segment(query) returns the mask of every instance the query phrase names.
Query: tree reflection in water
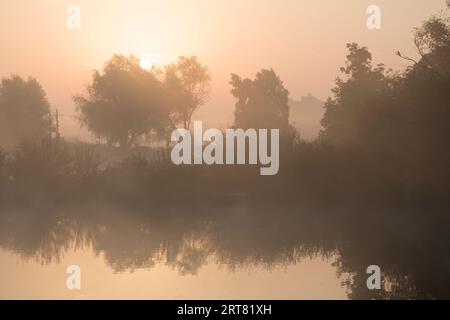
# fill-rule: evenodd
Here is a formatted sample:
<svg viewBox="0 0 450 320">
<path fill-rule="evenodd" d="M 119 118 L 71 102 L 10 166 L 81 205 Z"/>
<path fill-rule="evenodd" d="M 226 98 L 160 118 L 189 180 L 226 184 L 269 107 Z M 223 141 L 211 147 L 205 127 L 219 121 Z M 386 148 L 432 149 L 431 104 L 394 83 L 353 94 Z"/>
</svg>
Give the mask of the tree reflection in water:
<svg viewBox="0 0 450 320">
<path fill-rule="evenodd" d="M 349 298 L 355 299 L 378 298 L 450 298 L 450 292 L 446 284 L 450 283 L 450 251 L 448 247 L 448 220 L 418 219 L 421 215 L 397 209 L 396 214 L 390 214 L 389 210 L 374 209 L 371 216 L 368 208 L 329 210 L 323 205 L 304 205 L 300 208 L 289 203 L 280 206 L 241 201 L 238 205 L 224 202 L 219 205 L 206 204 L 189 207 L 168 206 L 164 207 L 133 207 L 92 204 L 81 207 L 42 204 L 26 208 L 2 208 L 0 216 L 0 246 L 27 259 L 32 259 L 44 264 L 57 263 L 69 249 L 92 248 L 97 255 L 102 254 L 108 265 L 116 272 L 130 272 L 139 268 L 151 268 L 161 262 L 183 274 L 195 274 L 202 265 L 212 262 L 224 265 L 231 269 L 263 267 L 270 269 L 277 266 L 294 264 L 308 257 L 319 257 L 332 258 L 339 273 L 350 273 L 351 277 L 342 284 L 347 287 Z M 369 291 L 366 286 L 366 267 L 372 264 L 378 264 L 383 271 L 384 291 Z M 362 209 L 366 210 L 364 215 L 358 214 Z"/>
</svg>

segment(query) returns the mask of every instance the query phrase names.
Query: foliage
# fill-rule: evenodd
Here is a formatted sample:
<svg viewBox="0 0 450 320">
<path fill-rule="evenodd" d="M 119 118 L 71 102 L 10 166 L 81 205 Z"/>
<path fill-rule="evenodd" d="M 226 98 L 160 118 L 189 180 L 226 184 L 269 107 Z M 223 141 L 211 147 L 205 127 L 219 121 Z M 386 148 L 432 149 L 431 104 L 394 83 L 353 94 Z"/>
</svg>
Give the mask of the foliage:
<svg viewBox="0 0 450 320">
<path fill-rule="evenodd" d="M 101 166 L 102 162 L 100 157 L 95 148 L 96 147 L 86 144 L 78 143 L 71 146 L 70 150 L 72 169 L 73 175 L 82 181 L 89 181 L 93 179 L 97 176 L 100 171 Z"/>
<path fill-rule="evenodd" d="M 38 140 L 27 140 L 22 142 L 14 153 L 13 174 L 18 183 L 25 189 L 36 190 L 36 189 L 43 190 L 56 190 L 69 179 L 71 175 L 70 164 L 70 153 L 67 145 L 48 139 L 40 139 Z"/>
<path fill-rule="evenodd" d="M 424 198 L 443 197 L 444 193 L 443 188 L 450 183 L 448 138 L 450 134 L 450 125 L 448 121 L 450 114 L 449 104 L 450 98 L 450 73 L 446 70 L 450 64 L 450 37 L 449 20 L 433 17 L 416 31 L 415 41 L 422 58 L 401 74 L 390 74 L 385 71 L 383 66 L 372 67 L 370 54 L 366 48 L 353 44 L 348 45 L 349 51 L 346 66 L 341 69 L 345 77 L 337 79 L 333 97 L 329 98 L 325 106 L 326 112 L 322 122 L 324 128 L 321 134 L 322 141 L 333 146 L 346 153 L 349 160 L 354 155 L 364 169 L 364 174 L 375 177 L 388 186 L 398 183 L 405 194 L 414 194 L 418 197 Z"/>
<path fill-rule="evenodd" d="M 30 77 L 26 80 L 16 75 L 7 78 L 3 78 L 0 85 L 0 144 L 10 148 L 24 139 L 29 139 L 48 135 L 51 130 L 51 123 L 49 118 L 50 106 L 45 93 L 41 86 L 36 79 Z"/>
<path fill-rule="evenodd" d="M 81 123 L 89 129 L 96 137 L 106 139 L 109 144 L 117 143 L 122 147 L 129 147 L 137 142 L 138 137 L 155 130 L 159 130 L 167 125 L 168 117 L 168 110 L 164 107 L 162 86 L 154 74 L 141 68 L 138 60 L 135 56 L 126 57 L 119 55 L 114 55 L 105 65 L 102 72 L 95 71 L 91 83 L 88 88 L 88 97 L 78 96 L 73 98 L 79 112 Z"/>
<path fill-rule="evenodd" d="M 207 67 L 201 64 L 195 56 L 191 57 L 181 57 L 175 62 L 166 67 L 165 72 L 164 86 L 166 90 L 167 100 L 170 109 L 172 128 L 173 130 L 176 125 L 180 124 L 189 130 L 193 113 L 201 106 L 205 104 L 208 100 L 210 95 L 210 89 L 211 76 Z"/>
<path fill-rule="evenodd" d="M 321 134 L 321 138 L 332 144 L 344 147 L 356 147 L 366 144 L 365 136 L 379 129 L 375 127 L 378 123 L 378 117 L 384 105 L 380 103 L 382 97 L 387 96 L 390 88 L 390 79 L 386 76 L 384 66 L 380 65 L 372 67 L 372 56 L 366 47 L 361 47 L 354 43 L 346 44 L 349 51 L 345 67 L 340 68 L 345 77 L 336 79 L 336 87 L 332 89 L 334 96 L 329 98 L 325 104 L 325 113 L 321 123 L 323 127 Z"/>
<path fill-rule="evenodd" d="M 288 128 L 289 114 L 289 93 L 276 73 L 272 70 L 266 70 L 264 69 L 256 74 L 256 78 L 253 80 L 247 78 L 243 79 L 236 74 L 232 74 L 230 83 L 232 86 L 231 94 L 238 99 L 236 106 L 234 126 L 240 128 L 277 128 L 281 129 Z"/>
</svg>

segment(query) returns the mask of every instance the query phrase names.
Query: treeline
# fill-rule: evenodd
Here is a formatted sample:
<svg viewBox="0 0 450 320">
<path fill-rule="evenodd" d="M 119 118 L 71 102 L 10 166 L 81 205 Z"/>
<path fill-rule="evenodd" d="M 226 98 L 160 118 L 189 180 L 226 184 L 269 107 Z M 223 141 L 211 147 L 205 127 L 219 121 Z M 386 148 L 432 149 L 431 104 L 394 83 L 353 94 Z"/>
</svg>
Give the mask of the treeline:
<svg viewBox="0 0 450 320">
<path fill-rule="evenodd" d="M 143 70 L 137 58 L 116 55 L 106 63 L 102 71 L 95 71 L 86 92 L 74 97 L 80 121 L 95 137 L 113 147 L 117 147 L 130 157 L 113 163 L 103 154 L 99 145 L 67 144 L 60 135 L 44 91 L 35 79 L 24 80 L 17 76 L 3 79 L 0 88 L 0 123 L 2 144 L 16 146 L 0 153 L 0 183 L 2 190 L 13 190 L 16 195 L 28 190 L 62 193 L 71 199 L 75 194 L 126 195 L 133 198 L 140 194 L 147 199 L 181 198 L 183 194 L 189 199 L 213 194 L 218 196 L 229 194 L 260 197 L 262 193 L 269 195 L 266 199 L 313 198 L 323 201 L 403 201 L 411 203 L 446 203 L 446 190 L 450 183 L 448 138 L 450 134 L 450 24 L 446 17 L 432 17 L 416 30 L 414 40 L 419 57 L 416 61 L 398 52 L 398 57 L 412 62 L 404 72 L 394 72 L 381 65 L 373 66 L 370 50 L 353 43 L 347 45 L 349 53 L 331 97 L 326 102 L 320 137 L 315 142 L 302 142 L 300 134 L 289 123 L 289 92 L 274 70 L 262 70 L 252 79 L 231 75 L 231 94 L 236 98 L 234 126 L 241 128 L 279 128 L 283 134 L 280 173 L 275 177 L 260 179 L 254 167 L 177 167 L 171 164 L 167 148 L 148 151 L 154 155 L 149 158 L 138 145 L 147 139 L 166 140 L 175 127 L 190 128 L 193 113 L 209 99 L 210 73 L 195 57 L 183 58 L 161 70 Z"/>
<path fill-rule="evenodd" d="M 354 183 L 358 186 L 371 186 L 376 195 L 383 191 L 397 197 L 405 196 L 410 199 L 430 201 L 447 201 L 447 189 L 450 184 L 450 151 L 448 147 L 450 134 L 450 34 L 449 19 L 441 17 L 432 17 L 415 31 L 414 43 L 420 58 L 416 61 L 397 51 L 399 57 L 412 61 L 412 65 L 401 73 L 386 70 L 383 65 L 372 66 L 372 57 L 367 48 L 352 44 L 348 45 L 349 52 L 345 66 L 341 69 L 343 76 L 336 81 L 336 86 L 333 90 L 334 96 L 328 99 L 325 105 L 326 111 L 322 122 L 323 128 L 319 142 L 336 151 L 343 162 L 340 169 L 347 173 L 356 172 Z"/>
</svg>

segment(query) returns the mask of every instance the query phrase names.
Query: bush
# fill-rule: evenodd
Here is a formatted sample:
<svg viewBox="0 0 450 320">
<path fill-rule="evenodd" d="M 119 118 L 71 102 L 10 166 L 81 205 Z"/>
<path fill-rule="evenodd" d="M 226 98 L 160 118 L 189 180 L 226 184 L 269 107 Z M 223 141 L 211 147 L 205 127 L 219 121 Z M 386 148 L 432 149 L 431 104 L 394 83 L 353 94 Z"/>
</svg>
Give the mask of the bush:
<svg viewBox="0 0 450 320">
<path fill-rule="evenodd" d="M 70 149 L 71 164 L 72 168 L 72 173 L 78 181 L 85 182 L 92 181 L 99 173 L 102 162 L 99 155 L 96 151 L 94 147 L 86 144 L 79 143 L 71 146 Z"/>
<path fill-rule="evenodd" d="M 69 184 L 68 180 L 71 174 L 71 156 L 67 144 L 53 140 L 47 139 L 41 139 L 34 141 L 26 141 L 21 143 L 14 154 L 13 173 L 20 187 L 41 191 L 58 190 L 63 186 Z"/>
</svg>

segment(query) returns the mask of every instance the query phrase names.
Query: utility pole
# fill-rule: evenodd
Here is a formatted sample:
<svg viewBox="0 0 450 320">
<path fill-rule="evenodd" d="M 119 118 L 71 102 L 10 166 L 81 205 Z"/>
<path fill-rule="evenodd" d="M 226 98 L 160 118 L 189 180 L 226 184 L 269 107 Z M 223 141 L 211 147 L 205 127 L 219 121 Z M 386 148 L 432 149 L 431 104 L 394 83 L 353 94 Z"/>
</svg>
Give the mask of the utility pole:
<svg viewBox="0 0 450 320">
<path fill-rule="evenodd" d="M 55 127 L 56 133 L 56 139 L 57 143 L 59 142 L 60 138 L 59 121 L 59 114 L 58 109 L 56 109 L 55 116 L 55 121 L 56 129 Z"/>
<path fill-rule="evenodd" d="M 50 143 L 52 139 L 52 113 L 50 109 L 48 112 L 48 137 Z"/>
</svg>

